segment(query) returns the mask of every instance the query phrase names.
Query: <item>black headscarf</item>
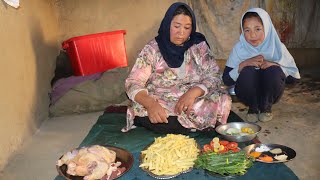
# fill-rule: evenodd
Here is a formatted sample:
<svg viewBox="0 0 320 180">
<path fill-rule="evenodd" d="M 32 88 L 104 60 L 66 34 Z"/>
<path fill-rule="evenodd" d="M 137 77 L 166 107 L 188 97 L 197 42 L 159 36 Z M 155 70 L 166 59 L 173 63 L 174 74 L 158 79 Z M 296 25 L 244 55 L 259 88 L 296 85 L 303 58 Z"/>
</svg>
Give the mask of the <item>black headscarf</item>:
<svg viewBox="0 0 320 180">
<path fill-rule="evenodd" d="M 186 4 L 181 2 L 177 2 L 177 3 L 172 4 L 167 11 L 161 23 L 160 27 L 158 31 L 158 36 L 155 38 L 158 44 L 161 53 L 168 66 L 172 68 L 176 68 L 180 67 L 184 60 L 184 52 L 189 49 L 192 45 L 197 44 L 201 42 L 206 41 L 205 36 L 200 33 L 196 32 L 196 21 L 195 16 L 191 8 Z M 170 27 L 173 16 L 175 11 L 179 6 L 183 6 L 186 7 L 192 16 L 192 30 L 190 35 L 190 39 L 185 42 L 182 46 L 178 46 L 174 44 L 170 41 Z"/>
</svg>

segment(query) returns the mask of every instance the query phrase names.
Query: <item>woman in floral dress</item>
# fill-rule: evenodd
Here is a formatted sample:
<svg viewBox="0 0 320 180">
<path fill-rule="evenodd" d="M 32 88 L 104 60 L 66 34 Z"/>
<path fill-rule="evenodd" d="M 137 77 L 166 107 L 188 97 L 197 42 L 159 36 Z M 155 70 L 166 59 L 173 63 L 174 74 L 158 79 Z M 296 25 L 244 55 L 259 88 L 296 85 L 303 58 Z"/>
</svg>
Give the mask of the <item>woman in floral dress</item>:
<svg viewBox="0 0 320 180">
<path fill-rule="evenodd" d="M 123 133 L 138 126 L 142 126 L 153 131 L 160 133 L 187 133 L 194 130 L 202 130 L 208 128 L 215 127 L 216 123 L 226 124 L 227 119 L 231 108 L 231 99 L 227 92 L 222 87 L 221 75 L 219 73 L 219 68 L 206 41 L 205 37 L 196 31 L 196 23 L 194 14 L 190 7 L 184 3 L 179 2 L 171 5 L 165 15 L 160 26 L 157 37 L 149 42 L 141 51 L 125 83 L 126 91 L 128 96 L 131 101 L 127 111 L 127 126 L 122 129 Z"/>
</svg>

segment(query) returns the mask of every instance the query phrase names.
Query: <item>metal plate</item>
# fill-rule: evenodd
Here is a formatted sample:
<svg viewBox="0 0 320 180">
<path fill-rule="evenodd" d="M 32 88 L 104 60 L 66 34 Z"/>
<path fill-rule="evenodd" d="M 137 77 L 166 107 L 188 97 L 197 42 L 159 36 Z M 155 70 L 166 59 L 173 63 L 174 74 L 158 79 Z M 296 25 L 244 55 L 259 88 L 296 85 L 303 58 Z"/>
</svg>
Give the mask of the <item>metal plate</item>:
<svg viewBox="0 0 320 180">
<path fill-rule="evenodd" d="M 182 174 L 187 173 L 191 171 L 192 171 L 193 168 L 191 168 L 187 170 L 174 175 L 157 175 L 153 173 L 147 169 L 145 168 L 141 168 L 142 170 L 148 173 L 148 175 L 149 175 L 154 178 L 157 179 L 169 179 L 174 178 Z"/>
<path fill-rule="evenodd" d="M 117 147 L 109 145 L 100 145 L 116 152 L 116 162 L 120 160 L 121 164 L 119 168 L 125 168 L 125 170 L 120 174 L 113 178 L 108 179 L 110 180 L 116 179 L 118 178 L 130 170 L 133 164 L 134 160 L 134 159 L 131 153 L 128 151 L 122 148 Z M 65 179 L 70 180 L 83 180 L 84 177 L 82 176 L 73 176 L 66 173 L 67 171 L 67 165 L 63 164 L 65 165 L 59 166 L 56 165 L 56 168 L 60 176 L 63 176 Z M 105 180 L 105 176 L 101 178 Z M 81 148 L 77 148 L 75 149 L 79 149 Z M 62 158 L 63 154 L 62 156 L 59 158 Z"/>
<path fill-rule="evenodd" d="M 261 130 L 261 126 L 258 125 L 254 123 L 242 122 L 231 122 L 229 123 L 220 125 L 215 128 L 216 132 L 220 134 L 221 135 L 223 139 L 225 139 L 229 141 L 240 142 L 245 142 L 253 140 Z M 252 129 L 255 133 L 254 134 L 236 135 L 229 135 L 224 132 L 230 128 L 233 128 L 241 130 L 242 127 L 247 127 Z"/>
<path fill-rule="evenodd" d="M 281 161 L 274 158 L 274 156 L 277 154 L 274 154 L 268 151 L 262 153 L 260 156 L 263 155 L 267 155 L 272 157 L 273 159 L 273 161 L 271 162 L 266 162 L 259 159 L 255 159 L 255 161 L 257 161 L 265 163 L 281 163 L 286 162 L 291 160 L 296 157 L 296 152 L 291 148 L 283 145 L 275 144 L 253 144 L 248 146 L 243 149 L 246 153 L 248 156 L 251 152 L 255 151 L 255 149 L 263 145 L 267 147 L 271 150 L 276 148 L 280 148 L 282 151 L 283 152 L 277 155 L 281 155 L 284 154 L 288 156 L 286 160 Z"/>
</svg>

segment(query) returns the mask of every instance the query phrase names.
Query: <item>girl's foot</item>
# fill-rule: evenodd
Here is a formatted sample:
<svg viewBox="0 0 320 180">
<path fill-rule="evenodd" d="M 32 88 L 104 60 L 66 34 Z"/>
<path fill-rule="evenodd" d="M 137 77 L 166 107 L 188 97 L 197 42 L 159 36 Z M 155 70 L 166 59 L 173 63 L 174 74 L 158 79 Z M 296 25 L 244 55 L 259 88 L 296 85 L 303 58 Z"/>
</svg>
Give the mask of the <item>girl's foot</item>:
<svg viewBox="0 0 320 180">
<path fill-rule="evenodd" d="M 258 114 L 254 113 L 248 113 L 246 117 L 246 121 L 249 122 L 250 122 L 254 123 L 259 121 L 259 119 Z"/>
<path fill-rule="evenodd" d="M 260 113 L 258 117 L 261 122 L 267 122 L 272 120 L 273 116 L 272 112 L 263 112 L 265 113 Z"/>
<path fill-rule="evenodd" d="M 259 116 L 258 118 L 259 110 L 255 108 L 249 108 L 246 118 L 246 121 L 249 122 L 255 123 L 259 121 Z"/>
</svg>

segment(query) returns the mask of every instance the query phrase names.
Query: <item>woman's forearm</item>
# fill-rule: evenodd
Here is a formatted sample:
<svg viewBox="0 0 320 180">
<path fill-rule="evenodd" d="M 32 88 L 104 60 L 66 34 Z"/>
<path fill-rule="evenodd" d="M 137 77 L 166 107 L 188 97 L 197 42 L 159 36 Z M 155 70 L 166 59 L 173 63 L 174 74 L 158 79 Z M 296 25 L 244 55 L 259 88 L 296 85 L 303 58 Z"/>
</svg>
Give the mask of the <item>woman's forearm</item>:
<svg viewBox="0 0 320 180">
<path fill-rule="evenodd" d="M 197 86 L 196 86 L 192 88 L 187 91 L 188 95 L 191 97 L 192 97 L 196 98 L 204 95 L 205 91 L 201 88 Z"/>
<path fill-rule="evenodd" d="M 146 108 L 151 107 L 149 106 L 153 106 L 151 105 L 156 102 L 155 99 L 148 95 L 147 91 L 142 90 L 142 91 L 139 92 L 135 95 L 134 100 L 138 103 L 145 107 Z"/>
</svg>

